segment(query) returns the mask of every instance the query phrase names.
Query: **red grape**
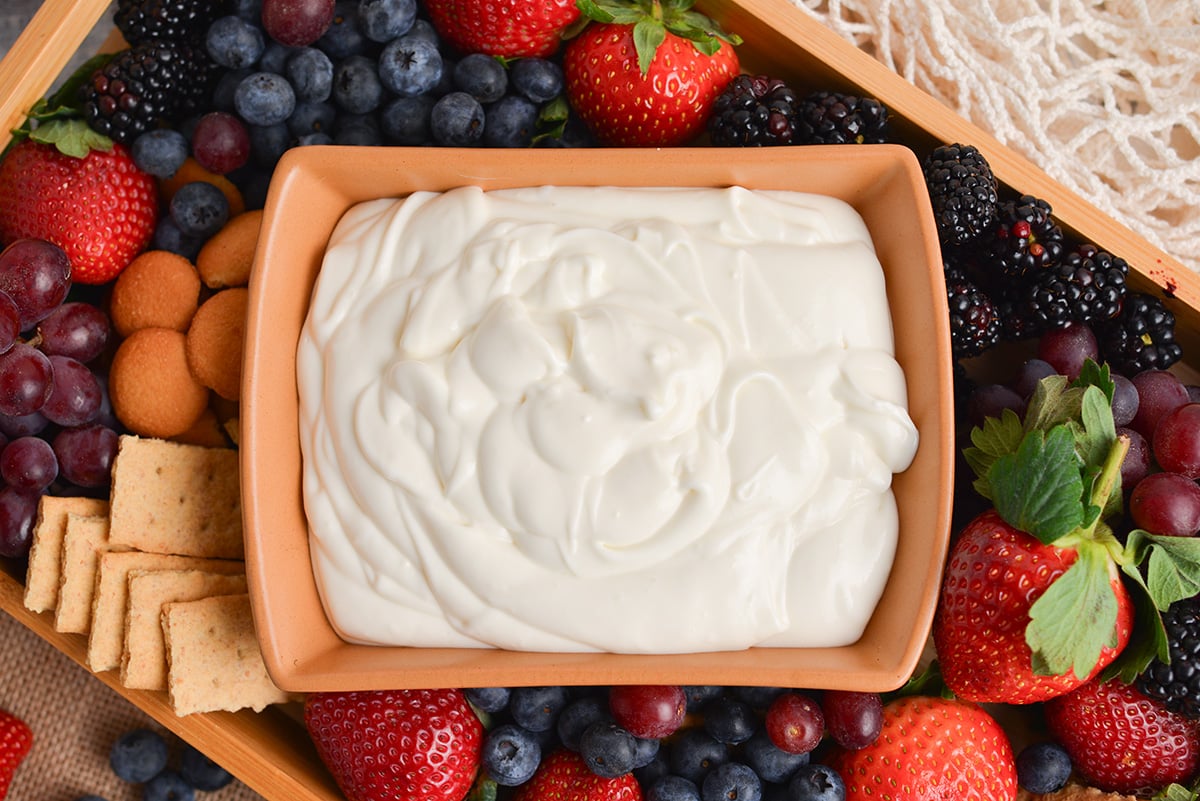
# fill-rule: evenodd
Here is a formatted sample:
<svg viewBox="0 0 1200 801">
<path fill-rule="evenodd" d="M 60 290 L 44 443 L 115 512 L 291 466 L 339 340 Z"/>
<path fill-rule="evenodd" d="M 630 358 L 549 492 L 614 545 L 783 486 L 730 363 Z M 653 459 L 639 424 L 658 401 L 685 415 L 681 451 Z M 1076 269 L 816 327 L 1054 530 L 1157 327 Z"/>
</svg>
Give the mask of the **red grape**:
<svg viewBox="0 0 1200 801">
<path fill-rule="evenodd" d="M 48 355 L 64 355 L 85 363 L 92 361 L 104 351 L 111 334 L 111 326 L 108 317 L 103 310 L 91 304 L 80 302 L 69 302 L 61 305 L 42 321 L 37 328 L 40 338 L 39 349 Z"/>
<path fill-rule="evenodd" d="M 9 486 L 25 492 L 38 493 L 44 492 L 58 476 L 58 464 L 52 448 L 48 442 L 39 437 L 29 436 L 13 440 L 0 451 L 0 475 Z"/>
<path fill-rule="evenodd" d="M 627 685 L 611 687 L 609 698 L 609 706 L 615 722 L 637 737 L 657 739 L 667 736 L 677 730 L 683 722 L 687 709 L 687 699 L 682 686 L 666 685 Z"/>
<path fill-rule="evenodd" d="M 1118 427 L 1116 431 L 1118 436 L 1123 435 L 1129 438 L 1129 448 L 1121 466 L 1121 484 L 1123 491 L 1127 493 L 1149 474 L 1151 467 L 1151 458 L 1150 447 L 1145 438 L 1135 430 L 1124 427 Z"/>
<path fill-rule="evenodd" d="M 0 413 L 11 416 L 23 416 L 40 410 L 49 396 L 52 386 L 52 368 L 49 359 L 34 347 L 23 343 L 17 343 L 0 356 Z"/>
<path fill-rule="evenodd" d="M 11 487 L 4 487 L 0 492 L 0 557 L 21 558 L 28 554 L 32 538 L 32 531 L 41 494 L 23 492 Z"/>
<path fill-rule="evenodd" d="M 1156 428 L 1151 442 L 1154 458 L 1163 470 L 1182 474 L 1192 479 L 1200 478 L 1200 403 L 1186 403 L 1162 417 Z"/>
<path fill-rule="evenodd" d="M 1063 328 L 1049 331 L 1042 335 L 1038 343 L 1037 356 L 1052 365 L 1057 372 L 1073 380 L 1078 377 L 1086 359 L 1098 360 L 1098 344 L 1093 332 L 1087 325 L 1073 324 Z"/>
<path fill-rule="evenodd" d="M 1186 477 L 1175 473 L 1161 472 L 1148 475 L 1134 487 L 1129 500 L 1129 509 L 1132 520 L 1140 528 L 1154 534 L 1177 536 L 1193 536 L 1200 530 L 1200 485 Z"/>
<path fill-rule="evenodd" d="M 6 292 L 16 304 L 20 313 L 20 330 L 25 331 L 47 316 L 64 301 L 70 286 L 71 269 L 69 259 L 63 249 L 47 241 L 38 239 L 18 239 L 0 251 L 0 291 Z"/>
<path fill-rule="evenodd" d="M 21 332 L 21 324 L 20 313 L 16 303 L 7 292 L 0 291 L 0 353 L 6 352 L 18 339 Z"/>
<path fill-rule="evenodd" d="M 1128 426 L 1136 414 L 1139 406 L 1139 398 L 1137 388 L 1130 379 L 1120 374 L 1111 374 L 1114 385 L 1114 390 L 1111 404 L 1114 423 L 1117 427 Z"/>
<path fill-rule="evenodd" d="M 782 751 L 793 754 L 809 753 L 819 744 L 824 734 L 825 725 L 824 718 L 820 705 L 809 696 L 789 691 L 775 699 L 767 710 L 764 723 L 768 735 L 773 744 Z"/>
<path fill-rule="evenodd" d="M 52 445 L 59 462 L 61 476 L 75 485 L 85 487 L 105 487 L 110 481 L 111 464 L 115 456 L 119 437 L 113 429 L 96 423 L 82 427 L 64 429 L 53 438 Z"/>
<path fill-rule="evenodd" d="M 827 730 L 834 741 L 844 748 L 854 750 L 865 748 L 874 742 L 882 729 L 883 716 L 881 698 L 877 693 L 829 690 L 824 693 L 821 704 Z"/>
<path fill-rule="evenodd" d="M 1172 373 L 1161 370 L 1146 370 L 1130 378 L 1138 392 L 1139 400 L 1138 410 L 1128 426 L 1136 430 L 1152 443 L 1155 428 L 1161 419 L 1175 409 L 1189 402 L 1187 391 L 1181 381 Z"/>
<path fill-rule="evenodd" d="M 286 46 L 299 47 L 312 44 L 329 28 L 334 18 L 334 0 L 263 0 L 261 15 L 264 30 L 272 39 Z"/>
<path fill-rule="evenodd" d="M 245 124 L 237 117 L 227 112 L 213 111 L 201 117 L 193 130 L 191 144 L 193 155 L 196 161 L 211 171 L 223 175 L 244 166 L 249 159 L 250 151 L 250 137 Z"/>
<path fill-rule="evenodd" d="M 1031 358 L 1023 363 L 1016 378 L 1012 384 L 1012 389 L 1023 398 L 1029 399 L 1040 381 L 1044 378 L 1057 374 L 1056 369 L 1048 362 L 1041 359 Z"/>
<path fill-rule="evenodd" d="M 56 424 L 69 427 L 82 425 L 95 419 L 100 410 L 102 401 L 102 391 L 99 383 L 89 368 L 81 362 L 66 356 L 55 355 L 49 357 L 53 369 L 52 390 L 40 411 L 47 419 Z"/>
</svg>

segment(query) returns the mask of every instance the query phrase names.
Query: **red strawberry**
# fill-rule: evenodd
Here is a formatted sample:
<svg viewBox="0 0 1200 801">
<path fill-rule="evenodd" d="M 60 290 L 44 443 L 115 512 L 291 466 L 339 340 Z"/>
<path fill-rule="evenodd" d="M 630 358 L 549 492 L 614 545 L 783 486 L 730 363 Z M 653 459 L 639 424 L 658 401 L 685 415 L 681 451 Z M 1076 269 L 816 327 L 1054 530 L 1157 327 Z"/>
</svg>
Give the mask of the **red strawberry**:
<svg viewBox="0 0 1200 801">
<path fill-rule="evenodd" d="M 504 0 L 484 2 L 480 0 L 427 0 L 425 5 L 433 25 L 440 35 L 457 49 L 465 53 L 477 52 L 506 58 L 551 56 L 558 50 L 564 31 L 580 17 L 574 0 Z"/>
<path fill-rule="evenodd" d="M 715 23 L 690 10 L 691 0 L 606 0 L 585 4 L 585 12 L 595 20 L 567 45 L 563 66 L 567 96 L 573 108 L 604 145 L 664 147 L 683 145 L 702 133 L 716 98 L 739 72 L 739 61 L 733 46 L 741 40 L 724 33 Z"/>
<path fill-rule="evenodd" d="M 1034 669 L 1034 656 L 1027 639 L 1031 607 L 1078 558 L 1078 550 L 1048 545 L 1006 523 L 996 511 L 985 512 L 969 523 L 956 540 L 947 565 L 933 631 L 935 648 L 946 685 L 960 698 L 981 703 L 1031 703 L 1057 696 L 1076 688 L 1112 662 L 1128 642 L 1132 631 L 1133 604 L 1112 563 L 1101 559 L 1098 569 L 1108 570 L 1108 581 L 1117 603 L 1116 621 L 1090 670 L 1080 677 L 1071 669 L 1056 675 L 1039 675 Z M 1079 619 L 1072 619 L 1069 626 L 1079 630 Z"/>
<path fill-rule="evenodd" d="M 1046 702 L 1044 709 L 1047 725 L 1052 735 L 1069 753 L 1076 771 L 1084 779 L 1102 790 L 1147 797 L 1172 783 L 1185 783 L 1194 778 L 1200 763 L 1200 723 L 1168 710 L 1161 702 L 1147 697 L 1132 685 L 1115 680 L 1104 683 L 1092 681 L 1070 693 Z"/>
<path fill-rule="evenodd" d="M 860 750 L 836 749 L 826 760 L 840 774 L 846 786 L 846 801 L 941 801 L 952 798 L 956 801 L 1013 801 L 1017 796 L 1016 770 L 1011 746 L 1002 727 L 983 709 L 968 702 L 931 696 L 906 696 L 884 705 L 882 730 L 874 743 Z"/>
<path fill-rule="evenodd" d="M 349 801 L 379 801 L 401 799 L 408 801 L 461 801 L 470 789 L 479 767 L 483 727 L 461 692 L 453 689 L 313 693 L 305 701 L 304 722 L 320 756 Z"/>
<path fill-rule="evenodd" d="M 578 753 L 563 749 L 554 752 L 543 759 L 534 776 L 518 788 L 513 801 L 641 801 L 643 797 L 639 784 L 632 774 L 611 778 L 605 778 L 592 773 Z"/>
<path fill-rule="evenodd" d="M 21 719 L 6 711 L 0 710 L 0 800 L 6 797 L 11 783 L 17 769 L 31 749 L 33 741 L 33 735 L 28 725 Z"/>
<path fill-rule="evenodd" d="M 160 213 L 155 179 L 135 166 L 125 146 L 109 143 L 110 149 L 85 148 L 85 156 L 67 155 L 53 145 L 25 139 L 11 148 L 0 165 L 0 241 L 7 242 L 24 237 L 50 240 L 65 250 L 72 265 L 72 282 L 97 285 L 114 279 L 150 242 Z M 80 119 L 67 124 L 85 126 Z"/>
</svg>

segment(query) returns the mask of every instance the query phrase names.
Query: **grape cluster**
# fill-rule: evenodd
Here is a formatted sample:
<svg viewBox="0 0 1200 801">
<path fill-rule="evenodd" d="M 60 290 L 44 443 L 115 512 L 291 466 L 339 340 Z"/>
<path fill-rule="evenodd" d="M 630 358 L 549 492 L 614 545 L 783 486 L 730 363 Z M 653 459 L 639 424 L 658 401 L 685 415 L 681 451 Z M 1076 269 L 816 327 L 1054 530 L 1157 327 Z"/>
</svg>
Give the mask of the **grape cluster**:
<svg viewBox="0 0 1200 801">
<path fill-rule="evenodd" d="M 22 557 L 28 553 L 39 498 L 48 492 L 85 493 L 106 489 L 118 437 L 118 426 L 109 406 L 105 381 L 96 364 L 106 349 L 111 329 L 106 313 L 93 304 L 68 299 L 71 287 L 69 259 L 60 247 L 42 240 L 23 239 L 12 242 L 0 254 L 0 503 L 0 557 Z"/>
<path fill-rule="evenodd" d="M 786 801 L 838 801 L 845 798 L 845 788 L 837 772 L 815 759 L 825 747 L 860 749 L 872 744 L 882 728 L 882 703 L 878 694 L 841 691 L 812 692 L 770 687 L 633 685 L 607 688 L 564 687 L 481 688 L 464 690 L 468 699 L 493 720 L 482 746 L 482 762 L 489 777 L 502 787 L 518 787 L 533 776 L 543 756 L 562 747 L 578 752 L 591 771 L 604 778 L 634 773 L 648 801 L 699 801 L 706 799 L 774 797 Z"/>
</svg>

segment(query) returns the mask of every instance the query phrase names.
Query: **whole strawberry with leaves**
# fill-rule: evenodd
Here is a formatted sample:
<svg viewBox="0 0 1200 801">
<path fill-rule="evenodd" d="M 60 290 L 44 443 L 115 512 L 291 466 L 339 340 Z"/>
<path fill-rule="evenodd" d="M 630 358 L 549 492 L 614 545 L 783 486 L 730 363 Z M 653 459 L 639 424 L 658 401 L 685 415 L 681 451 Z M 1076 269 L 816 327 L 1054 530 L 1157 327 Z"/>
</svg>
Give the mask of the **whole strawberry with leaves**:
<svg viewBox="0 0 1200 801">
<path fill-rule="evenodd" d="M 703 132 L 715 100 L 741 69 L 734 47 L 741 39 L 724 31 L 716 22 L 692 10 L 693 0 L 579 0 L 579 8 L 591 22 L 567 44 L 563 63 L 566 91 L 570 104 L 602 144 L 613 146 L 666 147 L 686 144 Z"/>
<path fill-rule="evenodd" d="M 31 750 L 33 742 L 32 731 L 24 721 L 8 711 L 0 710 L 0 799 L 5 798 L 17 769 Z"/>
<path fill-rule="evenodd" d="M 303 720 L 319 755 L 349 801 L 461 801 L 472 787 L 479 769 L 483 726 L 463 695 L 458 689 L 409 690 L 313 693 L 306 698 Z"/>
<path fill-rule="evenodd" d="M 1121 510 L 1120 467 L 1129 443 L 1116 435 L 1111 409 L 1113 385 L 1108 369 L 1090 361 L 1077 381 L 1054 375 L 1040 382 L 1022 419 L 1010 410 L 974 429 L 964 456 L 976 475 L 975 489 L 995 506 L 968 524 L 951 545 L 932 633 L 944 682 L 957 697 L 980 703 L 1029 704 L 1063 695 L 1105 671 L 1132 678 L 1154 658 L 1167 659 L 1168 651 L 1159 613 L 1180 597 L 1195 594 L 1200 578 L 1200 543 L 1134 531 L 1124 545 L 1114 534 L 1110 523 Z M 1149 570 L 1143 575 L 1140 565 L 1149 558 Z"/>
<path fill-rule="evenodd" d="M 860 750 L 835 749 L 824 760 L 838 771 L 846 786 L 846 801 L 1012 801 L 1017 797 L 1016 771 L 1012 747 L 1001 725 L 982 708 L 969 702 L 937 696 L 909 695 L 891 701 L 884 706 L 880 734 L 872 744 Z"/>
<path fill-rule="evenodd" d="M 29 116 L 32 121 L 18 131 L 0 162 L 0 241 L 6 244 L 23 237 L 52 241 L 65 251 L 71 263 L 73 283 L 102 284 L 112 280 L 150 244 L 160 215 L 158 191 L 154 178 L 136 166 L 127 148 L 91 130 L 81 116 L 75 100 L 77 85 L 88 73 L 94 62 L 87 62 L 53 97 L 39 101 Z"/>
<path fill-rule="evenodd" d="M 547 57 L 557 52 L 567 31 L 579 18 L 579 11 L 574 0 L 426 0 L 425 5 L 432 23 L 441 37 L 463 53 L 483 53 L 504 58 Z"/>
</svg>

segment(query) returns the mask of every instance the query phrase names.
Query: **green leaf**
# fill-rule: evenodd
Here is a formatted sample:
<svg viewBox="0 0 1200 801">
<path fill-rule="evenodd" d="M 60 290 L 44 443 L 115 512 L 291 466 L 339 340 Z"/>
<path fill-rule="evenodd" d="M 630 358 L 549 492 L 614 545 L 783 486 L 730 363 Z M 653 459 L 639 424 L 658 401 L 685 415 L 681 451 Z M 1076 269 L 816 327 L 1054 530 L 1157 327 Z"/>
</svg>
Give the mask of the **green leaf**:
<svg viewBox="0 0 1200 801">
<path fill-rule="evenodd" d="M 1084 440 L 1076 444 L 1086 464 L 1102 464 L 1116 437 L 1116 432 L 1112 413 L 1111 402 L 1100 388 L 1092 385 L 1083 390 L 1080 412 Z"/>
<path fill-rule="evenodd" d="M 1147 541 L 1148 560 L 1146 582 L 1150 595 L 1158 609 L 1165 611 L 1172 603 L 1200 594 L 1200 539 L 1152 534 L 1137 529 L 1129 536 L 1139 535 Z"/>
<path fill-rule="evenodd" d="M 612 14 L 607 9 L 602 7 L 592 0 L 576 0 L 576 7 L 580 10 L 581 15 L 595 21 L 603 23 L 608 23 L 613 21 Z"/>
<path fill-rule="evenodd" d="M 498 785 L 494 780 L 487 776 L 486 771 L 480 771 L 472 787 L 463 801 L 496 801 L 498 794 Z"/>
<path fill-rule="evenodd" d="M 1067 377 L 1059 375 L 1051 375 L 1039 381 L 1028 403 L 1024 423 L 1026 432 L 1037 430 L 1046 431 L 1061 423 L 1078 418 L 1078 402 L 1081 392 L 1071 393 Z"/>
<path fill-rule="evenodd" d="M 1134 611 L 1133 629 L 1129 642 L 1117 658 L 1101 675 L 1101 681 L 1116 678 L 1128 684 L 1133 682 L 1155 659 L 1165 662 L 1169 661 L 1169 647 L 1164 624 L 1137 565 L 1131 562 L 1122 562 L 1119 566 L 1128 579 L 1126 585 L 1129 589 Z"/>
<path fill-rule="evenodd" d="M 1197 801 L 1197 792 L 1181 785 L 1173 783 L 1161 790 L 1152 797 L 1152 801 Z"/>
<path fill-rule="evenodd" d="M 1024 436 L 1024 430 L 1020 419 L 1012 409 L 1004 409 L 1000 418 L 990 417 L 984 420 L 983 426 L 974 427 L 970 433 L 972 446 L 963 450 L 964 458 L 974 473 L 986 483 L 986 477 L 993 463 L 1000 457 L 1015 453 L 1019 447 Z M 980 493 L 985 498 L 991 498 L 990 488 Z"/>
<path fill-rule="evenodd" d="M 1034 672 L 1046 675 L 1062 675 L 1072 670 L 1077 677 L 1087 677 L 1098 663 L 1102 647 L 1115 645 L 1118 603 L 1110 582 L 1106 552 L 1098 547 L 1080 547 L 1075 563 L 1048 588 L 1030 608 L 1030 622 L 1026 630 L 1026 641 L 1034 654 Z"/>
<path fill-rule="evenodd" d="M 666 38 L 666 30 L 660 21 L 649 19 L 641 19 L 633 26 L 633 38 L 638 58 L 639 68 L 642 75 L 646 75 L 658 48 Z"/>
<path fill-rule="evenodd" d="M 1034 536 L 1041 542 L 1049 544 L 1081 526 L 1084 518 L 1083 487 L 1078 457 L 1075 452 L 1071 431 L 1065 426 L 1059 426 L 1045 433 L 1036 430 L 1026 435 L 1016 453 L 998 457 L 989 470 L 987 476 L 996 510 L 1007 523 Z"/>
<path fill-rule="evenodd" d="M 1115 390 L 1115 384 L 1111 377 L 1111 371 L 1108 364 L 1099 364 L 1090 358 L 1085 360 L 1078 378 L 1072 382 L 1072 386 L 1084 388 L 1094 386 L 1100 389 L 1105 395 L 1110 406 Z"/>
<path fill-rule="evenodd" d="M 37 142 L 54 145 L 63 154 L 82 159 L 92 150 L 110 151 L 113 146 L 111 139 L 94 131 L 81 119 L 60 120 L 56 119 L 40 125 L 30 133 L 30 138 Z"/>
</svg>

